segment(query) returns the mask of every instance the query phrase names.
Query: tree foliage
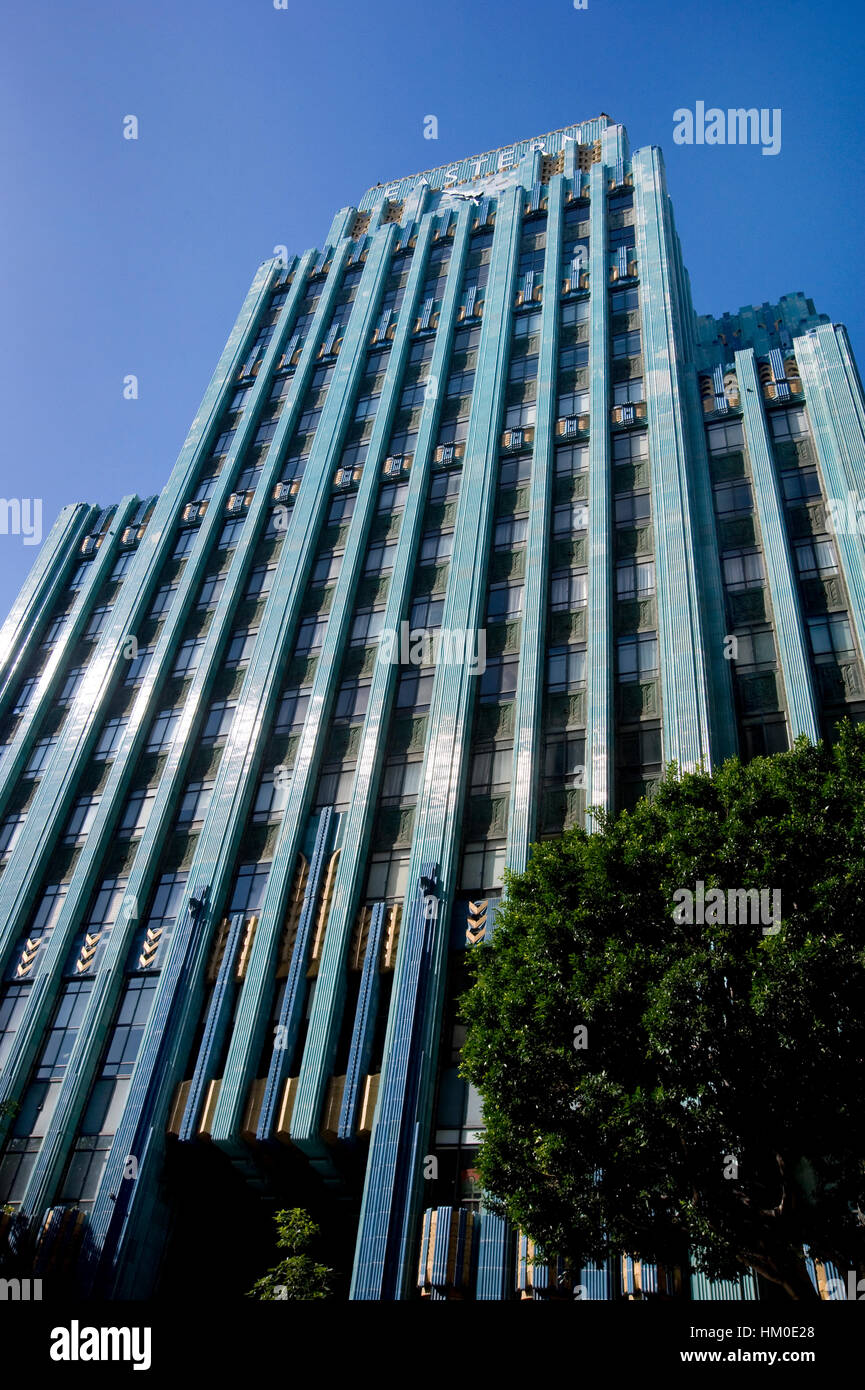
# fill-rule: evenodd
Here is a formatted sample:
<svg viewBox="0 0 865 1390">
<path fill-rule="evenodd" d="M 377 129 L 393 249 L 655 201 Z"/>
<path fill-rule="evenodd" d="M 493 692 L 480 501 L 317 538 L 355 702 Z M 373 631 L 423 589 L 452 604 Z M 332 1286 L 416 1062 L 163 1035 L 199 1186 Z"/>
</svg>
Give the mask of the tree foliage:
<svg viewBox="0 0 865 1390">
<path fill-rule="evenodd" d="M 307 1252 L 319 1234 L 319 1228 L 306 1211 L 300 1208 L 277 1211 L 274 1218 L 277 1230 L 277 1247 L 289 1251 L 288 1255 L 254 1284 L 247 1296 L 264 1301 L 304 1301 L 325 1299 L 331 1296 L 330 1276 L 333 1270 L 315 1261 Z"/>
<path fill-rule="evenodd" d="M 462 1074 L 481 1090 L 487 1128 L 478 1161 L 482 1180 L 506 1215 L 552 1254 L 579 1265 L 617 1253 L 676 1264 L 685 1255 L 713 1277 L 730 1277 L 749 1265 L 795 1298 L 812 1296 L 801 1250 L 865 1275 L 865 862 L 865 727 L 843 723 L 835 744 L 799 741 L 790 752 L 743 763 L 731 759 L 713 774 L 669 772 L 652 799 L 613 819 L 596 812 L 596 832 L 575 831 L 536 846 L 526 872 L 509 876 L 492 943 L 472 952 L 473 985 L 462 1002 L 468 1027 Z M 781 890 L 781 930 L 740 922 L 676 922 L 674 893 L 702 881 L 710 888 Z"/>
</svg>

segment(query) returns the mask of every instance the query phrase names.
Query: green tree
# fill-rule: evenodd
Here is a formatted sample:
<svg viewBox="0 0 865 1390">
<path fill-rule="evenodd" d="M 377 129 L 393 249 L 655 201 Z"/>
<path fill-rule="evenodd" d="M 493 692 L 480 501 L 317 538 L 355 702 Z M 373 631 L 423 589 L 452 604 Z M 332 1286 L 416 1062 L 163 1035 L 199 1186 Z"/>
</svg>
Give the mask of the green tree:
<svg viewBox="0 0 865 1390">
<path fill-rule="evenodd" d="M 800 741 L 787 753 L 682 776 L 672 767 L 652 799 L 615 818 L 596 813 L 596 832 L 575 831 L 536 846 L 526 872 L 510 876 L 492 943 L 472 951 L 473 984 L 462 1002 L 468 1029 L 461 1068 L 482 1094 L 487 1128 L 478 1159 L 482 1180 L 501 1210 L 548 1252 L 576 1266 L 617 1253 L 675 1263 L 686 1253 L 711 1277 L 731 1277 L 749 1265 L 795 1298 L 815 1297 L 801 1251 L 865 1276 L 865 728 L 844 721 L 835 744 Z M 771 889 L 781 893 L 781 926 L 735 920 L 679 921 L 699 880 L 710 889 Z M 731 916 L 727 904 L 706 910 L 707 919 Z"/>
<path fill-rule="evenodd" d="M 319 1235 L 319 1228 L 306 1211 L 300 1208 L 277 1211 L 273 1217 L 277 1228 L 277 1247 L 290 1253 L 255 1283 L 246 1296 L 264 1301 L 291 1300 L 321 1300 L 331 1296 L 329 1277 L 333 1270 L 315 1261 L 306 1251 Z"/>
</svg>

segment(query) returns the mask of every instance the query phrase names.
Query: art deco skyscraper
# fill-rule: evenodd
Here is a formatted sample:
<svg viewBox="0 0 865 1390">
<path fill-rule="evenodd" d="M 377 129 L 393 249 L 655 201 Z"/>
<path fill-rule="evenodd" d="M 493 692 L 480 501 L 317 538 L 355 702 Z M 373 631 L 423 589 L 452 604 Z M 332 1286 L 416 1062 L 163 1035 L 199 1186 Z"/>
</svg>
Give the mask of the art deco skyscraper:
<svg viewBox="0 0 865 1390">
<path fill-rule="evenodd" d="M 483 1117 L 457 1071 L 465 955 L 490 939 L 505 865 L 522 868 L 532 843 L 582 821 L 589 806 L 623 808 L 650 791 L 666 762 L 708 766 L 822 736 L 842 714 L 862 718 L 865 573 L 855 500 L 863 494 L 863 395 L 846 334 L 799 293 L 720 319 L 695 316 L 657 146 L 630 153 L 625 130 L 605 116 L 375 189 L 337 214 L 322 249 L 260 266 L 164 492 L 63 510 L 0 634 L 0 1125 L 0 1221 L 19 1262 L 87 1292 L 141 1298 L 177 1279 L 185 1257 L 227 1281 L 253 1207 L 304 1205 L 338 1214 L 356 1299 L 539 1296 L 549 1275 L 498 1217 L 481 1209 L 472 1162 Z M 701 1276 L 640 1269 L 628 1263 L 584 1274 L 592 1298 L 664 1285 L 698 1298 L 718 1293 Z M 724 1295 L 755 1297 L 753 1280 Z"/>
</svg>

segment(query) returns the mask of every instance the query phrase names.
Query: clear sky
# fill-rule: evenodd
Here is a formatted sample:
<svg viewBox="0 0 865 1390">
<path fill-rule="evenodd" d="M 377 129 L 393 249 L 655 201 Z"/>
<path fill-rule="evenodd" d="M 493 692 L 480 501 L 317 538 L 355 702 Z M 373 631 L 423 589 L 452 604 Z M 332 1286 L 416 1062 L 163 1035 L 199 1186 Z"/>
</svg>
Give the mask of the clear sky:
<svg viewBox="0 0 865 1390">
<path fill-rule="evenodd" d="M 4 194 L 0 225 L 3 421 L 0 496 L 42 498 L 44 534 L 66 501 L 109 502 L 162 489 L 256 268 L 280 243 L 297 252 L 322 244 L 336 208 L 354 203 L 369 186 L 606 112 L 627 126 L 632 146 L 661 144 L 697 311 L 719 313 L 801 289 L 835 320 L 846 323 L 865 367 L 863 292 L 863 0 L 735 0 L 697 5 L 663 0 L 591 0 L 579 11 L 570 0 L 373 0 L 366 4 L 256 0 L 11 0 L 0 23 L 0 163 Z M 673 111 L 699 102 L 711 106 L 782 109 L 782 146 L 774 157 L 750 146 L 673 145 Z M 0 535 L 0 619 L 6 613 L 38 551 L 19 536 Z M 123 378 L 132 372 L 139 378 L 139 399 L 123 400 Z M 424 116 L 438 117 L 438 141 L 424 140 Z M 139 139 L 122 138 L 126 115 L 139 118 Z"/>
</svg>

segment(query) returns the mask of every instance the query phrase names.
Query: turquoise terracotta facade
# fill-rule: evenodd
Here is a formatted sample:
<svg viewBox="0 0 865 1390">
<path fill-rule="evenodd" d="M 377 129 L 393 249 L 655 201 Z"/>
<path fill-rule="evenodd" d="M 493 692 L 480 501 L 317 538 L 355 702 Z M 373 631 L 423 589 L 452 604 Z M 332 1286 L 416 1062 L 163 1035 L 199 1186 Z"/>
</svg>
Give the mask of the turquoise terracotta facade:
<svg viewBox="0 0 865 1390">
<path fill-rule="evenodd" d="M 323 247 L 260 265 L 166 487 L 159 496 L 63 509 L 0 633 L 0 1094 L 0 1195 L 5 1238 L 83 1293 L 142 1298 L 159 1289 L 172 1255 L 178 1191 L 194 1207 L 196 1161 L 286 1206 L 294 1194 L 339 1207 L 353 1253 L 353 1300 L 549 1298 L 561 1272 L 533 1263 L 526 1240 L 483 1207 L 472 1166 L 483 1118 L 456 1070 L 461 1032 L 454 1011 L 466 953 L 491 940 L 504 867 L 524 868 L 533 843 L 650 793 L 666 764 L 704 768 L 830 734 L 836 719 L 864 715 L 865 570 L 854 502 L 865 494 L 865 402 L 846 332 L 799 293 L 718 318 L 695 315 L 658 147 L 630 151 L 625 128 L 604 116 L 375 188 L 336 215 Z M 758 1297 L 757 1280 L 715 1292 L 708 1280 L 626 1263 L 580 1274 L 583 1296 Z M 467 637 L 482 660 L 432 658 L 435 633 Z M 418 637 L 420 654 L 407 660 L 401 625 Z"/>
</svg>

